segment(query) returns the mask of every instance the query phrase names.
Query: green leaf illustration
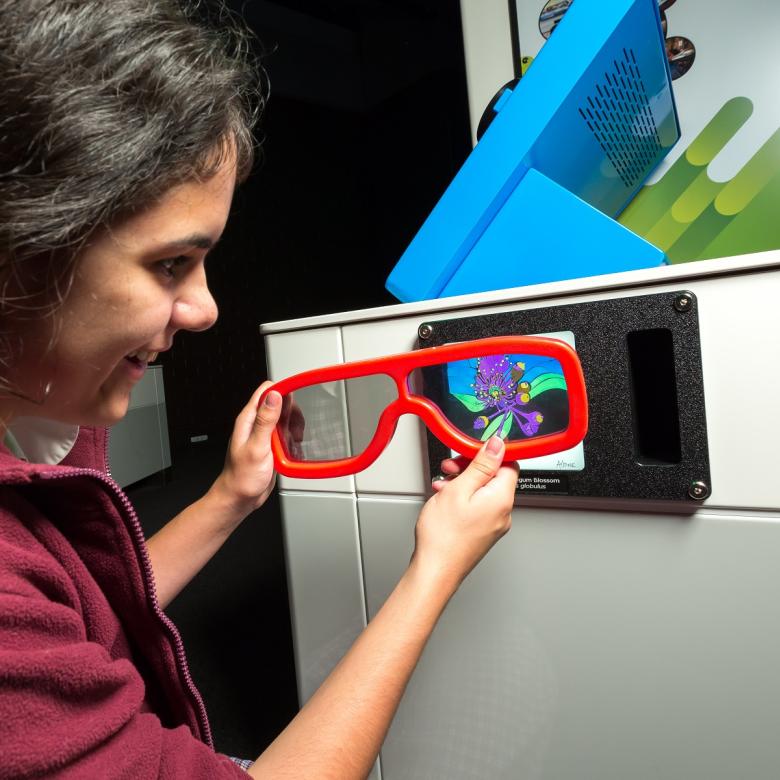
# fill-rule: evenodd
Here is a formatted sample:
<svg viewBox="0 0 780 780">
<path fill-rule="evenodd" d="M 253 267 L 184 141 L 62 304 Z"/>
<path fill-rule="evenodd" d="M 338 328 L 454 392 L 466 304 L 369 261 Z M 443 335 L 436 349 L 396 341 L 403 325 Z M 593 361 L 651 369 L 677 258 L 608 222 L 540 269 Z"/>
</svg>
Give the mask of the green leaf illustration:
<svg viewBox="0 0 780 780">
<path fill-rule="evenodd" d="M 564 377 L 559 374 L 546 373 L 536 377 L 531 383 L 531 388 L 529 394 L 530 398 L 532 399 L 542 393 L 550 390 L 557 389 L 566 390 L 566 383 Z"/>
<path fill-rule="evenodd" d="M 513 419 L 511 414 L 508 414 L 505 419 L 502 415 L 498 415 L 487 427 L 483 433 L 481 440 L 485 441 L 496 433 L 503 418 L 504 421 L 503 425 L 501 428 L 501 432 L 498 434 L 501 438 L 506 439 L 512 426 Z"/>
<path fill-rule="evenodd" d="M 457 399 L 470 411 L 475 412 L 482 411 L 484 408 L 484 404 L 473 395 L 453 393 L 451 394 Z"/>
</svg>

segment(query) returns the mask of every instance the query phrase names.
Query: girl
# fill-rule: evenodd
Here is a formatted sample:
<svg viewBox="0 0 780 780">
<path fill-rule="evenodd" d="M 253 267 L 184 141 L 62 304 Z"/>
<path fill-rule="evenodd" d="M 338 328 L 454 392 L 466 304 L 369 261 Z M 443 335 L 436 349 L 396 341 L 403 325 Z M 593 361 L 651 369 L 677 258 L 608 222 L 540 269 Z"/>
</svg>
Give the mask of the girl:
<svg viewBox="0 0 780 780">
<path fill-rule="evenodd" d="M 105 428 L 125 415 L 131 390 L 158 353 L 170 348 L 177 331 L 207 329 L 218 316 L 203 270 L 205 258 L 224 228 L 236 184 L 252 165 L 252 125 L 261 104 L 241 33 L 210 29 L 174 0 L 0 0 L 0 440 L 0 680 L 0 777 L 207 778 L 253 776 L 260 778 L 362 778 L 368 774 L 410 675 L 445 604 L 471 569 L 509 528 L 516 471 L 502 466 L 503 442 L 493 438 L 458 478 L 439 484 L 418 519 L 414 559 L 384 606 L 316 694 L 256 762 L 236 762 L 214 751 L 204 705 L 189 674 L 179 634 L 163 610 L 246 516 L 267 499 L 275 481 L 269 441 L 282 407 L 276 392 L 259 407 L 260 386 L 237 418 L 224 469 L 207 493 L 146 542 L 129 500 L 107 474 Z"/>
</svg>

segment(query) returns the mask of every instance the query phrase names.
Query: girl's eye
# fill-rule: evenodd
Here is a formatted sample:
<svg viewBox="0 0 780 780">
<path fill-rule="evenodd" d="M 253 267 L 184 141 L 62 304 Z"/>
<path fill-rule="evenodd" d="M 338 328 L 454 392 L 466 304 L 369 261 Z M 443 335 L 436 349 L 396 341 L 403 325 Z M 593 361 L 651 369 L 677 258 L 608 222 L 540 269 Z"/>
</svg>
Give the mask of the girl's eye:
<svg viewBox="0 0 780 780">
<path fill-rule="evenodd" d="M 190 259 L 185 256 L 177 256 L 179 257 L 165 259 L 159 262 L 158 266 L 166 277 L 174 277 L 176 268 L 186 263 Z"/>
</svg>

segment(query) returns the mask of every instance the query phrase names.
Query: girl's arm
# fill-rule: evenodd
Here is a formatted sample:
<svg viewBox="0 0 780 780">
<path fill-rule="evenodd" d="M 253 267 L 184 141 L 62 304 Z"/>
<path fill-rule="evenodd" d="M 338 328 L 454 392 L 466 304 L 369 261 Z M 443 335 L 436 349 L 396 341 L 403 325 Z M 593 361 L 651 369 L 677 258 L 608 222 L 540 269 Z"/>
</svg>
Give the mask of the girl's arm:
<svg viewBox="0 0 780 780">
<path fill-rule="evenodd" d="M 148 540 L 147 545 L 153 569 L 158 601 L 164 609 L 211 558 L 248 514 L 262 505 L 274 487 L 275 478 L 270 443 L 271 435 L 281 412 L 281 395 L 271 392 L 262 406 L 258 406 L 259 398 L 270 382 L 266 382 L 259 387 L 237 418 L 229 445 L 224 469 L 205 496 L 184 509 Z"/>
<path fill-rule="evenodd" d="M 426 504 L 416 525 L 416 550 L 409 567 L 381 609 L 312 698 L 248 771 L 255 778 L 311 780 L 357 780 L 369 774 L 403 693 L 438 618 L 461 581 L 510 526 L 517 472 L 514 466 L 500 466 L 505 446 L 501 440 L 493 437 L 464 472 L 452 481 L 444 484 Z"/>
</svg>

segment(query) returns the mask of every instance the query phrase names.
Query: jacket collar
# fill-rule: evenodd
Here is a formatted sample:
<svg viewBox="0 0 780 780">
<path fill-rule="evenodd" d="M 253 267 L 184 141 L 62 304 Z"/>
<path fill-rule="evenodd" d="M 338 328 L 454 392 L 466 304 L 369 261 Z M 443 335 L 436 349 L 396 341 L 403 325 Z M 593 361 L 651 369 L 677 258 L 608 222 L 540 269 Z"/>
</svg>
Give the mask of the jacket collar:
<svg viewBox="0 0 780 780">
<path fill-rule="evenodd" d="M 51 465 L 56 465 L 63 461 L 73 448 L 79 433 L 79 426 L 37 417 L 17 417 L 10 422 L 6 435 L 16 447 L 10 446 L 11 451 L 19 457 L 30 462 Z"/>
<path fill-rule="evenodd" d="M 55 471 L 62 470 L 66 467 L 73 469 L 90 469 L 104 474 L 108 473 L 107 439 L 108 439 L 107 429 L 82 426 L 70 449 L 58 465 L 29 462 L 20 459 L 10 452 L 4 444 L 0 441 L 0 483 L 25 482 L 38 475 Z"/>
</svg>

